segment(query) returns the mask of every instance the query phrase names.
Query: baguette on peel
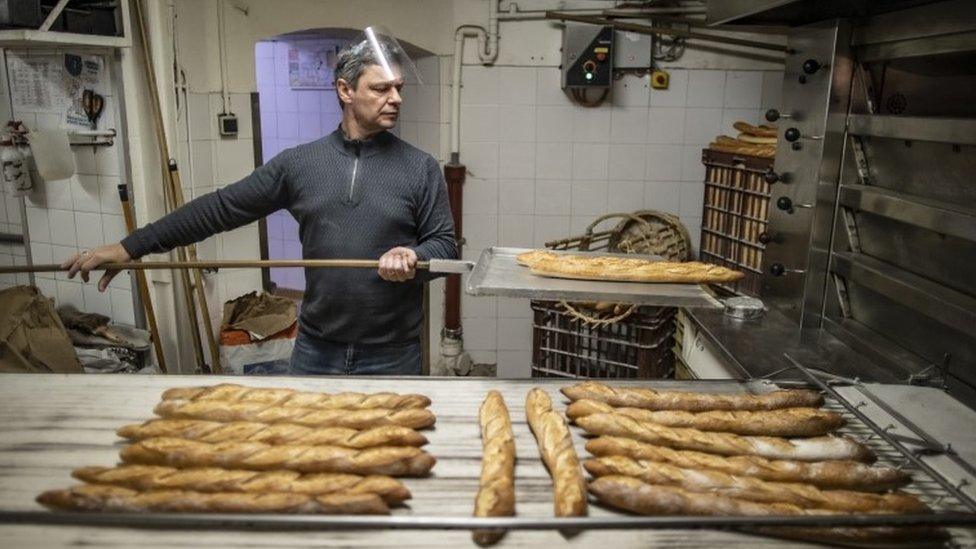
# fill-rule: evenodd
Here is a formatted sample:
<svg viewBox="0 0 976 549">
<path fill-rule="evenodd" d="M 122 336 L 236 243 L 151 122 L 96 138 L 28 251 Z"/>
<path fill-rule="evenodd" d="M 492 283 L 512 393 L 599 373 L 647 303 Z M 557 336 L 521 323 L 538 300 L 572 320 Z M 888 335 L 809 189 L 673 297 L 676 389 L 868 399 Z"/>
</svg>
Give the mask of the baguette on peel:
<svg viewBox="0 0 976 549">
<path fill-rule="evenodd" d="M 881 492 L 907 485 L 911 479 L 908 473 L 889 467 L 873 466 L 853 461 L 832 461 L 806 462 L 791 460 L 770 460 L 756 456 L 722 456 L 694 451 L 684 451 L 643 443 L 627 438 L 607 436 L 602 436 L 586 442 L 586 450 L 597 456 L 626 456 L 634 459 L 667 463 L 678 467 L 714 470 L 736 475 L 749 476 L 769 481 L 807 483 L 821 488 Z"/>
<path fill-rule="evenodd" d="M 603 402 L 587 399 L 581 399 L 568 406 L 566 414 L 572 420 L 597 413 L 615 413 L 627 416 L 639 421 L 645 421 L 673 427 L 693 428 L 705 431 L 718 431 L 746 435 L 781 436 L 822 436 L 844 425 L 844 418 L 838 413 L 811 408 L 790 408 L 765 411 L 718 411 L 690 412 L 670 410 L 653 411 L 640 408 L 614 407 Z"/>
<path fill-rule="evenodd" d="M 259 403 L 228 402 L 211 400 L 188 401 L 181 399 L 162 400 L 153 411 L 161 417 L 175 419 L 198 419 L 221 422 L 248 421 L 264 423 L 292 423 L 313 427 L 346 427 L 356 429 L 365 429 L 388 425 L 397 425 L 418 429 L 434 425 L 435 417 L 431 410 L 414 408 L 399 410 L 393 410 L 381 408 L 354 410 L 336 409 L 320 410 L 295 406 L 278 406 Z"/>
<path fill-rule="evenodd" d="M 823 397 L 816 391 L 801 389 L 781 390 L 760 394 L 728 394 L 698 393 L 675 391 L 659 391 L 649 388 L 625 387 L 613 387 L 592 380 L 562 388 L 562 393 L 572 400 L 589 399 L 606 403 L 618 407 L 633 407 L 654 410 L 679 410 L 693 412 L 713 410 L 768 410 L 803 407 L 818 407 L 823 404 Z"/>
<path fill-rule="evenodd" d="M 787 503 L 806 508 L 830 509 L 856 513 L 885 512 L 900 513 L 925 513 L 930 509 L 915 496 L 901 493 L 877 494 L 844 490 L 821 490 L 809 484 L 774 482 L 765 481 L 752 477 L 733 475 L 714 470 L 682 468 L 660 462 L 640 461 L 622 456 L 607 456 L 583 462 L 586 470 L 596 477 L 612 475 L 622 475 L 636 478 L 649 484 L 673 486 L 693 492 L 717 494 L 760 503 Z"/>
<path fill-rule="evenodd" d="M 389 505 L 399 504 L 411 497 L 409 490 L 399 481 L 387 476 L 363 476 L 347 474 L 322 473 L 302 474 L 294 471 L 282 470 L 261 472 L 204 467 L 180 469 L 166 466 L 142 465 L 123 465 L 114 468 L 98 467 L 87 467 L 76 469 L 72 474 L 75 478 L 93 484 L 112 485 L 141 491 L 152 490 L 187 490 L 210 493 L 219 492 L 264 493 L 293 493 L 313 496 L 334 493 L 363 494 L 377 494 Z"/>
<path fill-rule="evenodd" d="M 475 501 L 474 517 L 484 517 L 513 516 L 515 512 L 514 472 L 515 456 L 515 445 L 510 416 L 501 393 L 497 391 L 490 391 L 481 405 L 479 412 L 483 448 L 482 465 L 478 491 Z M 490 530 L 475 530 L 472 534 L 473 540 L 479 545 L 491 545 L 500 540 L 505 532 Z"/>
<path fill-rule="evenodd" d="M 423 446 L 428 442 L 425 436 L 410 428 L 398 425 L 386 425 L 360 430 L 344 427 L 329 427 L 317 428 L 290 423 L 279 423 L 271 424 L 242 421 L 226 423 L 213 421 L 178 419 L 155 419 L 140 424 L 126 425 L 117 430 L 118 436 L 132 440 L 140 440 L 158 437 L 174 437 L 213 443 L 231 441 L 260 442 L 270 444 L 330 445 L 354 448 L 364 448 L 380 446 Z"/>
<path fill-rule="evenodd" d="M 206 493 L 183 490 L 156 490 L 141 492 L 117 486 L 97 485 L 80 485 L 64 490 L 53 490 L 42 493 L 37 499 L 38 503 L 54 509 L 78 511 L 121 512 L 212 512 L 235 513 L 304 513 L 327 514 L 389 514 L 389 509 L 380 497 L 375 494 L 349 494 L 339 493 L 316 496 L 293 493 Z"/>
<path fill-rule="evenodd" d="M 334 394 L 301 391 L 278 388 L 255 388 L 232 384 L 220 384 L 215 386 L 178 388 L 168 389 L 162 395 L 162 400 L 215 401 L 252 403 L 282 406 L 293 406 L 316 409 L 368 409 L 379 408 L 392 409 L 425 408 L 432 403 L 427 396 L 416 394 L 400 394 L 388 392 L 367 394 L 347 392 Z"/>
<path fill-rule="evenodd" d="M 535 388 L 529 391 L 526 401 L 526 414 L 529 425 L 538 443 L 540 454 L 552 477 L 554 485 L 554 499 L 555 513 L 556 517 L 585 516 L 587 512 L 586 486 L 570 433 L 565 421 L 552 407 L 552 402 L 548 394 L 542 389 Z"/>
<path fill-rule="evenodd" d="M 617 414 L 599 413 L 576 419 L 576 423 L 590 434 L 628 437 L 643 442 L 684 450 L 691 450 L 726 455 L 754 455 L 771 459 L 787 459 L 803 461 L 848 460 L 871 462 L 875 457 L 868 448 L 848 438 L 833 436 L 789 439 L 763 436 L 742 436 L 729 433 L 706 432 L 695 429 L 669 427 L 653 423 L 637 421 L 627 416 Z"/>
<path fill-rule="evenodd" d="M 273 445 L 250 442 L 226 442 L 213 444 L 188 440 L 163 437 L 139 441 L 123 449 L 119 454 L 123 463 L 130 463 L 179 467 L 217 467 L 263 471 L 284 469 L 308 473 L 341 473 L 367 475 L 412 476 L 422 476 L 428 473 L 436 461 L 430 454 L 415 447 L 380 447 L 361 450 L 332 446 Z"/>
</svg>

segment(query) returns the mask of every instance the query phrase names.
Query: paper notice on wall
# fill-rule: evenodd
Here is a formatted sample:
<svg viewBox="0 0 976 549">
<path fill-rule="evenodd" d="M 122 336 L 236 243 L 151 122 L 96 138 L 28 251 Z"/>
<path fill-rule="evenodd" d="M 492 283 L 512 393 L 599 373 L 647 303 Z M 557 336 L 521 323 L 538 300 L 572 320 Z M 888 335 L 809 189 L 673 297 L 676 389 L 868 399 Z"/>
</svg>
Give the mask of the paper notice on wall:
<svg viewBox="0 0 976 549">
<path fill-rule="evenodd" d="M 288 51 L 288 66 L 290 87 L 296 89 L 334 89 L 333 80 L 333 74 L 337 53 L 337 47 L 332 45 L 319 46 L 315 45 L 292 45 Z"/>
<path fill-rule="evenodd" d="M 91 128 L 92 124 L 84 108 L 83 94 L 86 89 L 93 90 L 101 89 L 102 60 L 99 56 L 64 54 L 64 69 L 62 73 L 62 88 L 65 100 L 65 121 L 68 126 Z"/>
<path fill-rule="evenodd" d="M 33 55 L 29 57 L 24 57 L 13 55 L 8 55 L 8 76 L 10 83 L 14 113 L 57 110 L 61 103 L 60 85 L 61 73 L 61 55 Z"/>
</svg>

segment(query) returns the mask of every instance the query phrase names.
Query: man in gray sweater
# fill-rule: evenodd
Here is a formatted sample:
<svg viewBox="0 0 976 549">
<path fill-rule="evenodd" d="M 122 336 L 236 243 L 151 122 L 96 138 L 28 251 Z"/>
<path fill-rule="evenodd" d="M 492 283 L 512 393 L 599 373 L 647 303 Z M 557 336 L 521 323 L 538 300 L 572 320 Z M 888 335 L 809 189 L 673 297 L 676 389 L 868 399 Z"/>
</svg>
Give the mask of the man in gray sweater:
<svg viewBox="0 0 976 549">
<path fill-rule="evenodd" d="M 395 126 L 401 105 L 402 72 L 399 63 L 389 63 L 388 51 L 367 40 L 349 47 L 339 54 L 335 72 L 337 93 L 342 109 L 341 127 L 322 139 L 284 151 L 239 182 L 193 200 L 157 221 L 140 228 L 118 243 L 84 251 L 64 262 L 71 278 L 79 272 L 86 282 L 90 271 L 102 263 L 130 261 L 150 253 L 162 253 L 244 225 L 285 208 L 299 221 L 303 258 L 380 258 L 378 272 L 355 269 L 306 269 L 307 285 L 299 319 L 299 333 L 289 369 L 292 374 L 421 374 L 422 285 L 431 275 L 415 271 L 417 260 L 456 259 L 458 252 L 444 178 L 436 160 L 388 132 Z M 98 283 L 103 292 L 116 272 L 107 271 Z"/>
</svg>

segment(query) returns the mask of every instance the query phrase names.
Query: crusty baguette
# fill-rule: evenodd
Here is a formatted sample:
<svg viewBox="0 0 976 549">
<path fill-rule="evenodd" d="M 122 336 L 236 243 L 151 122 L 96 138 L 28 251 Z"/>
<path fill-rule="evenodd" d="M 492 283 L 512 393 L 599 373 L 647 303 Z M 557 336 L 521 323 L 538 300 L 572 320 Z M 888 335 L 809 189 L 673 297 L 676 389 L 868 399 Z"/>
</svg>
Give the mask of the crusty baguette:
<svg viewBox="0 0 976 549">
<path fill-rule="evenodd" d="M 317 409 L 369 409 L 378 408 L 393 409 L 424 408 L 430 405 L 430 399 L 424 395 L 414 394 L 400 394 L 388 392 L 367 394 L 348 392 L 333 394 L 301 391 L 278 388 L 255 388 L 232 384 L 220 384 L 215 386 L 176 388 L 166 390 L 162 396 L 163 400 L 179 399 L 196 401 L 209 400 L 232 402 L 256 403 L 281 406 L 294 406 Z"/>
<path fill-rule="evenodd" d="M 391 477 L 378 475 L 364 476 L 347 474 L 319 473 L 304 474 L 293 471 L 283 470 L 258 472 L 245 470 L 204 467 L 181 469 L 166 466 L 146 465 L 124 465 L 116 467 L 85 467 L 74 470 L 72 476 L 87 483 L 119 486 L 136 490 L 188 490 L 208 493 L 221 492 L 266 493 L 296 493 L 314 496 L 335 493 L 362 494 L 376 493 L 388 504 L 393 505 L 401 503 L 411 497 L 409 490 L 399 481 Z"/>
<path fill-rule="evenodd" d="M 673 427 L 693 428 L 705 431 L 718 431 L 746 435 L 783 436 L 822 436 L 844 425 L 843 416 L 837 413 L 813 408 L 791 408 L 766 411 L 715 410 L 695 413 L 675 410 L 663 410 L 653 411 L 640 408 L 621 407 L 617 408 L 603 402 L 587 399 L 580 399 L 567 407 L 567 416 L 572 420 L 597 413 L 618 413 L 640 421 L 646 421 Z"/>
<path fill-rule="evenodd" d="M 128 512 L 209 512 L 238 513 L 305 513 L 328 514 L 389 514 L 389 508 L 377 494 L 349 494 L 339 493 L 316 496 L 294 493 L 249 493 L 227 492 L 207 493 L 184 490 L 156 490 L 141 492 L 122 487 L 105 485 L 79 485 L 66 490 L 50 490 L 39 495 L 36 501 L 50 508 L 75 511 Z"/>
<path fill-rule="evenodd" d="M 576 516 L 584 516 L 587 512 L 586 486 L 568 426 L 563 418 L 554 410 L 549 395 L 542 389 L 535 388 L 529 391 L 526 401 L 526 416 L 530 427 L 537 440 L 540 454 L 553 479 L 555 515 L 559 517 Z"/>
<path fill-rule="evenodd" d="M 752 156 L 762 158 L 775 158 L 777 147 L 773 145 L 755 145 L 742 143 L 742 145 L 731 145 L 724 143 L 713 142 L 708 145 L 708 149 L 730 154 L 737 155 Z"/>
<path fill-rule="evenodd" d="M 802 407 L 818 407 L 823 404 L 823 398 L 818 392 L 810 390 L 781 390 L 760 394 L 722 394 L 673 391 L 661 391 L 644 387 L 613 387 L 592 380 L 562 388 L 562 393 L 572 400 L 591 399 L 619 407 L 633 407 L 654 410 L 677 410 L 695 412 L 714 410 L 750 410 L 755 411 Z"/>
<path fill-rule="evenodd" d="M 480 407 L 479 415 L 482 437 L 483 453 L 479 489 L 475 501 L 474 516 L 481 517 L 514 516 L 515 510 L 514 472 L 515 454 L 515 445 L 510 416 L 501 393 L 497 391 L 490 391 Z M 489 530 L 477 530 L 472 533 L 473 540 L 480 545 L 489 545 L 499 541 L 505 532 Z"/>
<path fill-rule="evenodd" d="M 366 475 L 419 476 L 427 474 L 436 461 L 431 455 L 415 447 L 380 447 L 361 450 L 332 446 L 273 445 L 251 442 L 226 442 L 213 444 L 182 439 L 160 437 L 136 442 L 119 452 L 123 462 L 130 463 L 184 467 L 217 467 L 263 471 L 284 469 L 308 473 L 342 473 Z"/>
<path fill-rule="evenodd" d="M 116 430 L 119 436 L 132 440 L 140 440 L 157 437 L 174 437 L 213 443 L 229 441 L 260 442 L 270 444 L 330 445 L 354 448 L 364 448 L 380 446 L 424 446 L 428 441 L 425 436 L 410 428 L 397 425 L 387 425 L 361 430 L 344 427 L 332 427 L 316 428 L 290 423 L 280 423 L 270 424 L 244 421 L 227 423 L 202 420 L 170 419 L 156 419 L 139 424 L 127 425 Z"/>
<path fill-rule="evenodd" d="M 910 482 L 911 477 L 908 473 L 889 467 L 873 466 L 853 461 L 833 461 L 805 462 L 793 460 L 770 460 L 756 456 L 720 456 L 701 452 L 676 450 L 670 448 L 648 444 L 622 437 L 603 436 L 588 441 L 585 449 L 597 456 L 626 456 L 634 459 L 661 462 L 685 468 L 714 470 L 736 475 L 754 477 L 769 481 L 807 483 L 823 488 L 881 492 L 904 486 Z"/>
<path fill-rule="evenodd" d="M 774 136 L 764 137 L 766 136 L 757 136 L 744 133 L 737 134 L 737 139 L 746 143 L 761 145 L 777 145 L 777 138 Z"/>
<path fill-rule="evenodd" d="M 742 133 L 762 137 L 771 137 L 775 138 L 777 135 L 777 128 L 774 126 L 765 126 L 767 125 L 754 126 L 748 123 L 742 121 L 738 121 L 733 124 L 733 128 Z"/>
<path fill-rule="evenodd" d="M 725 496 L 692 492 L 672 486 L 650 485 L 632 477 L 611 475 L 598 478 L 589 484 L 589 491 L 605 504 L 638 514 L 647 515 L 749 516 L 828 516 L 846 513 L 842 511 L 822 509 L 805 509 L 795 505 L 782 503 L 758 503 Z M 876 542 L 891 540 L 922 539 L 941 539 L 941 530 L 923 527 L 913 528 L 894 527 L 832 528 L 765 527 L 754 531 L 772 535 L 820 541 Z"/>
<path fill-rule="evenodd" d="M 683 450 L 692 450 L 723 455 L 755 455 L 771 459 L 790 459 L 802 461 L 849 460 L 872 462 L 875 456 L 867 447 L 848 438 L 832 436 L 790 439 L 761 436 L 742 436 L 730 433 L 706 432 L 695 429 L 670 427 L 648 422 L 642 422 L 621 414 L 598 413 L 576 419 L 576 424 L 589 433 L 596 435 L 621 436 L 652 444 L 656 444 Z"/>
<path fill-rule="evenodd" d="M 637 478 L 649 484 L 675 486 L 693 492 L 702 492 L 732 497 L 762 503 L 789 503 L 805 508 L 818 508 L 852 512 L 871 512 L 884 511 L 898 513 L 923 513 L 929 511 L 928 507 L 914 496 L 902 493 L 877 494 L 844 490 L 822 490 L 809 484 L 773 482 L 706 469 L 683 468 L 660 462 L 634 460 L 624 456 L 606 456 L 585 461 L 584 466 L 589 473 L 596 477 L 612 475 L 622 475 Z"/>
<path fill-rule="evenodd" d="M 387 425 L 399 425 L 416 429 L 428 427 L 435 423 L 435 415 L 429 409 L 411 409 L 393 410 L 380 408 L 356 410 L 335 409 L 323 410 L 294 406 L 278 406 L 259 403 L 247 403 L 204 400 L 198 401 L 189 401 L 181 399 L 162 400 L 153 411 L 161 417 L 177 419 L 199 419 L 222 422 L 241 421 L 251 421 L 265 423 L 293 423 L 314 427 L 346 427 L 356 429 L 365 429 Z"/>
<path fill-rule="evenodd" d="M 563 255 L 550 259 L 536 259 L 530 266 L 530 272 L 535 275 L 562 278 L 590 280 L 602 280 L 659 283 L 705 283 L 732 282 L 743 278 L 743 273 L 724 267 L 707 263 L 690 261 L 684 262 L 655 261 L 637 258 L 627 258 L 612 256 L 582 256 Z"/>
</svg>

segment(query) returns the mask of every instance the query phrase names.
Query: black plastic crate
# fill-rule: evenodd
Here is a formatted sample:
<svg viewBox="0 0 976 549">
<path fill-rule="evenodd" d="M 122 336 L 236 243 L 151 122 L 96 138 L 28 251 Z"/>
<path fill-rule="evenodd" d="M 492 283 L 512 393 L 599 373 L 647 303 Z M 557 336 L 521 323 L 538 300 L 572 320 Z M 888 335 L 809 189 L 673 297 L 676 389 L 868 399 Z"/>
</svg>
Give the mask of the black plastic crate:
<svg viewBox="0 0 976 549">
<path fill-rule="evenodd" d="M 581 322 L 559 302 L 533 301 L 533 338 L 532 377 L 589 378 L 645 378 L 652 379 L 673 378 L 675 364 L 673 350 L 676 308 L 640 306 L 628 317 L 612 324 L 594 325 Z"/>
</svg>

